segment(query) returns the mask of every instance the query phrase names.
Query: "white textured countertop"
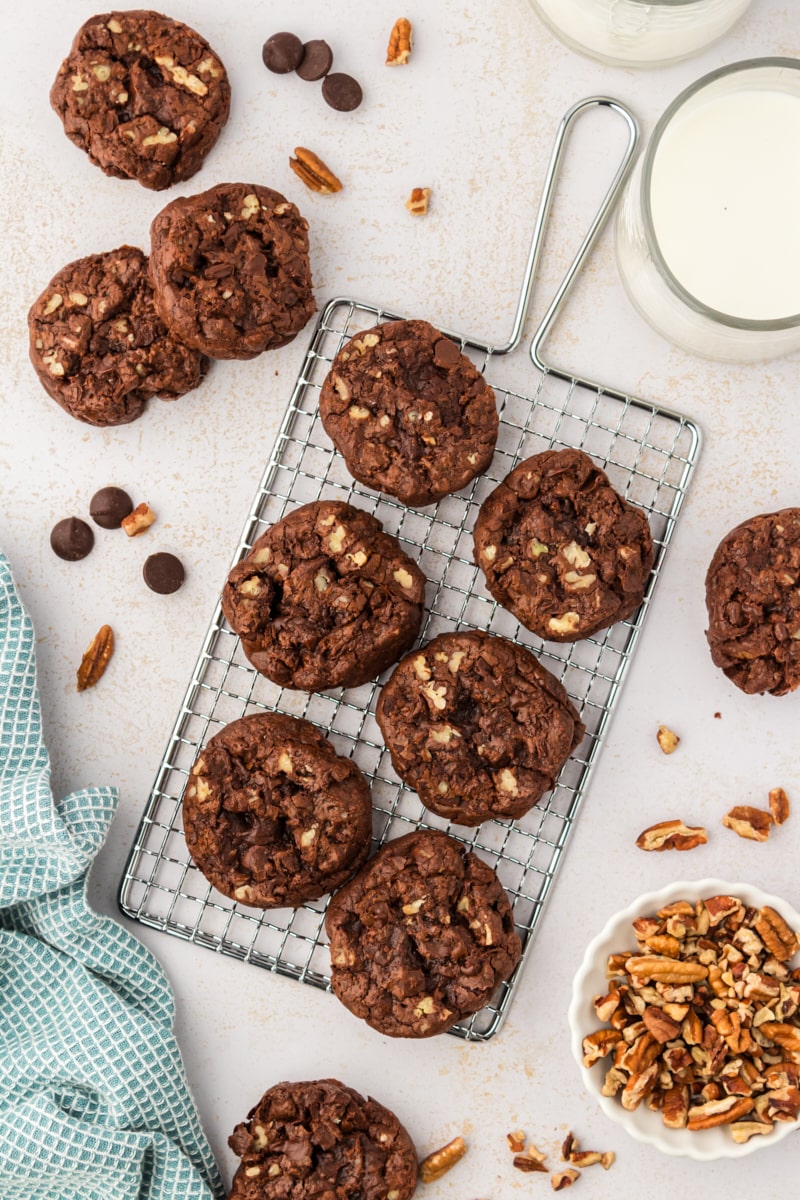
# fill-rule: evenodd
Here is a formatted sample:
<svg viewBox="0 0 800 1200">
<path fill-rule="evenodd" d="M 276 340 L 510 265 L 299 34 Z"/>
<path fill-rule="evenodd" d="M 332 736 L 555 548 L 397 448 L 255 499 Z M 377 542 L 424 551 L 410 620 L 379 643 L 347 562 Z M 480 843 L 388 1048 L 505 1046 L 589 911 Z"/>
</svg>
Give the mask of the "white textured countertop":
<svg viewBox="0 0 800 1200">
<path fill-rule="evenodd" d="M 524 0 L 446 0 L 407 8 L 417 36 L 410 66 L 389 72 L 383 65 L 387 35 L 400 10 L 385 0 L 222 5 L 211 0 L 173 0 L 169 13 L 198 27 L 224 59 L 234 88 L 231 121 L 199 176 L 164 196 L 104 176 L 68 142 L 48 104 L 48 87 L 79 23 L 97 9 L 93 1 L 30 0 L 5 12 L 2 163 L 0 537 L 37 630 L 40 687 L 57 792 L 104 781 L 121 790 L 120 812 L 92 876 L 92 901 L 110 913 L 127 852 L 305 349 L 308 331 L 284 349 L 251 362 L 217 363 L 200 391 L 171 405 L 152 400 L 142 420 L 116 429 L 98 430 L 70 420 L 42 391 L 27 358 L 26 311 L 63 262 L 126 242 L 146 247 L 149 221 L 169 199 L 228 180 L 260 181 L 290 195 L 309 219 L 317 300 L 347 294 L 467 332 L 504 340 L 511 320 L 541 183 L 558 119 L 576 99 L 602 92 L 630 104 L 647 133 L 664 107 L 688 82 L 718 65 L 759 54 L 800 54 L 800 11 L 783 0 L 758 0 L 726 40 L 687 64 L 645 73 L 596 65 L 558 45 Z M 179 1040 L 208 1135 L 229 1181 L 228 1134 L 266 1087 L 279 1080 L 336 1076 L 390 1106 L 407 1125 L 422 1155 L 460 1132 L 471 1144 L 468 1157 L 425 1196 L 494 1200 L 549 1191 L 547 1183 L 512 1170 L 504 1133 L 520 1126 L 557 1161 L 557 1147 L 570 1128 L 585 1146 L 618 1151 L 612 1174 L 589 1170 L 579 1181 L 580 1195 L 669 1198 L 692 1189 L 713 1200 L 732 1195 L 786 1196 L 797 1170 L 793 1138 L 737 1163 L 699 1164 L 668 1158 L 633 1141 L 599 1112 L 569 1054 L 566 1017 L 571 981 L 586 942 L 615 909 L 678 876 L 741 878 L 800 904 L 800 770 L 797 763 L 800 692 L 780 699 L 743 696 L 712 666 L 704 638 L 703 578 L 713 550 L 727 529 L 754 513 L 800 502 L 797 361 L 742 368 L 705 363 L 666 345 L 632 311 L 615 273 L 612 232 L 607 229 L 557 328 L 550 356 L 557 363 L 686 413 L 705 431 L 705 449 L 596 772 L 503 1031 L 486 1045 L 471 1045 L 447 1036 L 412 1044 L 382 1038 L 351 1017 L 330 995 L 133 925 L 166 967 L 177 995 Z M 548 299 L 582 233 L 580 221 L 602 189 L 606 129 L 576 135 L 534 304 Z M 355 114 L 334 113 L 312 84 L 266 73 L 259 55 L 265 37 L 284 27 L 331 43 L 337 68 L 360 78 L 366 101 Z M 94 552 L 81 563 L 62 563 L 49 550 L 49 530 L 62 515 L 86 515 L 92 492 L 110 482 L 124 487 L 159 515 L 145 542 L 99 531 Z M 764 845 L 741 841 L 719 823 L 733 803 L 763 804 L 775 785 L 784 786 L 799 812 Z M 687 855 L 644 855 L 633 844 L 642 827 L 675 814 L 711 829 L 709 844 Z M 73 675 L 86 644 L 105 621 L 117 631 L 118 649 L 101 686 L 78 696 Z M 288 155 L 299 142 L 318 152 L 346 184 L 337 197 L 307 194 L 288 167 Z M 187 565 L 187 584 L 171 598 L 149 593 L 140 579 L 141 562 L 156 548 L 177 552 Z M 434 189 L 427 218 L 412 220 L 402 205 L 415 184 Z M 665 759 L 654 732 L 662 721 L 681 734 L 679 751 Z M 529 369 L 522 349 L 508 368 L 522 391 Z"/>
</svg>

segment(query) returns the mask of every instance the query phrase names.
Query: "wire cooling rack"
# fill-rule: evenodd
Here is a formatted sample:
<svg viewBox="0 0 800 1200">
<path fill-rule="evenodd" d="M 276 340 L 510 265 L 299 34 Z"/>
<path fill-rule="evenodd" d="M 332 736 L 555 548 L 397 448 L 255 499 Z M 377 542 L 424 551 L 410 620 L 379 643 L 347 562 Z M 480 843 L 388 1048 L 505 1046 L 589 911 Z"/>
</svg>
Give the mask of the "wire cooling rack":
<svg viewBox="0 0 800 1200">
<path fill-rule="evenodd" d="M 233 720 L 254 712 L 275 710 L 306 718 L 325 731 L 339 753 L 351 756 L 371 782 L 375 845 L 418 827 L 445 829 L 493 865 L 510 899 L 523 948 L 523 963 L 488 1006 L 451 1031 L 468 1040 L 487 1040 L 501 1025 L 576 818 L 617 696 L 654 591 L 699 448 L 697 427 L 681 415 L 546 366 L 538 358 L 539 337 L 534 339 L 531 395 L 523 395 L 494 384 L 500 418 L 497 449 L 488 471 L 467 490 L 417 511 L 354 483 L 323 429 L 318 413 L 319 390 L 336 352 L 356 332 L 399 315 L 353 299 L 334 299 L 321 313 L 235 557 L 236 562 L 268 527 L 299 505 L 322 498 L 348 501 L 374 514 L 419 564 L 429 580 L 421 641 L 455 629 L 479 629 L 510 638 L 532 649 L 565 686 L 586 724 L 586 735 L 562 771 L 556 785 L 525 817 L 514 822 L 488 822 L 474 830 L 456 826 L 428 812 L 394 773 L 374 716 L 381 680 L 354 689 L 309 695 L 278 687 L 254 671 L 217 606 L 125 867 L 119 895 L 122 912 L 146 925 L 322 989 L 329 989 L 329 954 L 323 926 L 325 899 L 294 909 L 260 911 L 232 901 L 213 889 L 192 862 L 182 832 L 181 799 L 192 764 L 208 739 Z M 471 532 L 480 504 L 518 461 L 549 447 L 581 447 L 606 470 L 616 489 L 648 512 L 657 555 L 643 606 L 631 619 L 575 644 L 542 643 L 492 600 L 473 561 Z M 512 346 L 493 347 L 452 334 L 492 384 L 493 360 Z M 532 275 L 541 230 L 537 227 L 528 267 Z"/>
</svg>

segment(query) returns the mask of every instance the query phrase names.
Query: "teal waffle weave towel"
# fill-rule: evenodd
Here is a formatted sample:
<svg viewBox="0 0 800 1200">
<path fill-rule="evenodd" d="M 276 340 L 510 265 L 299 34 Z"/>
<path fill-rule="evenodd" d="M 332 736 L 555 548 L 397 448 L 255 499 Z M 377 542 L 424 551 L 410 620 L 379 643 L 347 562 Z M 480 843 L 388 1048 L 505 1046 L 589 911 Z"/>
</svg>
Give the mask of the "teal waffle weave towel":
<svg viewBox="0 0 800 1200">
<path fill-rule="evenodd" d="M 173 998 L 166 977 L 148 950 L 112 919 L 95 914 L 87 902 L 86 879 L 90 864 L 103 842 L 116 807 L 117 792 L 111 787 L 89 787 L 58 801 L 53 798 L 37 691 L 32 622 L 19 601 L 7 559 L 0 553 L 0 1199 L 7 1200 L 206 1200 L 225 1194 L 188 1088 L 173 1029 Z"/>
</svg>

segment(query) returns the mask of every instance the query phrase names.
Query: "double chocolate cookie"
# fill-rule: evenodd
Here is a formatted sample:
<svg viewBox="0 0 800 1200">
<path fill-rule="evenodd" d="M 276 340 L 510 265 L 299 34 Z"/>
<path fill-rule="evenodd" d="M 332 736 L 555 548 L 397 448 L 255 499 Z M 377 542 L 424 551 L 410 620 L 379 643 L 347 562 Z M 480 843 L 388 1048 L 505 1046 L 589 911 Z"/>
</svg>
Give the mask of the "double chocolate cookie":
<svg viewBox="0 0 800 1200">
<path fill-rule="evenodd" d="M 493 869 L 447 834 L 431 830 L 410 833 L 386 844 L 349 883 L 332 897 L 325 920 L 330 943 L 332 989 L 347 1008 L 381 1033 L 397 1037 L 427 1037 L 443 1031 L 487 1004 L 499 983 L 509 977 L 520 958 L 521 948 L 508 899 Z"/>
<path fill-rule="evenodd" d="M 545 640 L 568 642 L 579 640 L 630 616 L 642 603 L 646 582 L 654 560 L 654 547 L 646 515 L 618 495 L 605 474 L 582 450 L 549 450 L 519 463 L 482 504 L 474 529 L 475 557 L 493 597 L 529 629 Z"/>
<path fill-rule="evenodd" d="M 231 723 L 209 740 L 192 768 L 182 802 L 186 842 L 198 868 L 221 893 L 246 904 L 263 908 L 298 906 L 339 886 L 367 859 L 371 836 L 371 803 L 368 785 L 353 761 L 340 757 L 321 733 L 307 721 L 277 713 L 251 715 Z"/>
<path fill-rule="evenodd" d="M 320 392 L 320 414 L 324 427 L 355 478 L 370 487 L 394 495 L 405 504 L 421 507 L 461 489 L 487 468 L 492 457 L 498 433 L 498 418 L 494 393 L 475 366 L 459 350 L 456 344 L 423 320 L 389 322 L 357 334 L 337 353 Z"/>
<path fill-rule="evenodd" d="M 489 819 L 509 820 L 524 815 L 553 784 L 558 773 L 583 736 L 584 727 L 563 686 L 523 646 L 480 632 L 442 634 L 422 648 L 404 657 L 381 692 L 376 716 L 399 777 L 416 790 L 427 808 L 461 825 L 475 826 Z"/>
<path fill-rule="evenodd" d="M 355 687 L 373 678 L 408 650 L 418 634 L 423 616 L 425 576 L 375 517 L 340 501 L 316 501 L 294 510 L 258 538 L 249 554 L 231 570 L 222 595 L 222 610 L 254 667 L 278 684 L 311 691 L 337 687 Z"/>
<path fill-rule="evenodd" d="M 147 257 L 137 248 L 125 246 L 78 260 L 60 269 L 34 303 L 28 315 L 30 359 L 47 393 L 73 417 L 96 426 L 120 425 L 137 419 L 152 396 L 173 400 L 198 386 L 207 371 L 208 361 L 169 332 L 156 313 L 147 271 Z"/>
<path fill-rule="evenodd" d="M 222 62 L 200 35 L 188 26 L 153 11 L 125 10 L 95 15 L 80 28 L 50 90 L 51 104 L 62 120 L 67 136 L 108 175 L 135 180 L 156 191 L 191 177 L 201 166 L 229 117 L 230 85 Z"/>
<path fill-rule="evenodd" d="M 308 253 L 308 224 L 293 204 L 273 189 L 251 184 L 221 184 L 203 193 L 174 200 L 157 215 L 152 223 L 150 270 L 156 296 L 156 306 L 163 321 L 185 343 L 216 359 L 247 359 L 289 343 L 306 324 L 315 310 Z"/>
<path fill-rule="evenodd" d="M 364 1200 L 409 1200 L 416 1190 L 417 1158 L 410 1136 L 393 1113 L 371 1098 L 367 1099 L 333 1078 L 316 1081 L 277 1084 L 267 1091 L 229 1138 L 229 1146 L 241 1160 L 227 1200 L 344 1200 L 360 1196 Z"/>
<path fill-rule="evenodd" d="M 737 526 L 723 538 L 714 555 L 706 575 L 706 601 L 709 625 L 706 633 L 713 661 L 737 687 L 749 694 L 768 692 L 779 697 L 800 686 L 800 508 L 788 508 L 755 516 Z"/>
</svg>

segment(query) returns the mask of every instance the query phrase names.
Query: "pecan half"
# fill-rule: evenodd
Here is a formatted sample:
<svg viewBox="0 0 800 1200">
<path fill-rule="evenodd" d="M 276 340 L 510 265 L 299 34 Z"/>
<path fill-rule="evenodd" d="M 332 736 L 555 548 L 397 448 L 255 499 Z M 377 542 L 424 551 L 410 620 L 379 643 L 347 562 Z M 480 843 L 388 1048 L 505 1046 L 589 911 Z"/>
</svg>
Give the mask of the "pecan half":
<svg viewBox="0 0 800 1200">
<path fill-rule="evenodd" d="M 783 918 L 772 907 L 766 906 L 760 910 L 754 926 L 755 930 L 772 956 L 780 962 L 788 962 L 798 950 L 798 937 Z"/>
<path fill-rule="evenodd" d="M 728 1096 L 723 1098 L 710 1101 L 690 1108 L 688 1116 L 687 1126 L 688 1130 L 700 1130 L 714 1127 L 723 1124 L 729 1124 L 752 1111 L 754 1104 L 753 1099 Z"/>
<path fill-rule="evenodd" d="M 427 1183 L 433 1182 L 439 1179 L 451 1169 L 467 1153 L 467 1145 L 462 1137 L 458 1136 L 444 1146 L 430 1154 L 419 1163 L 419 1176 L 422 1182 Z"/>
<path fill-rule="evenodd" d="M 637 847 L 646 851 L 661 851 L 673 849 L 683 851 L 692 849 L 699 845 L 708 843 L 707 830 L 703 827 L 690 827 L 677 818 L 660 822 L 645 829 L 636 840 Z"/>
<path fill-rule="evenodd" d="M 81 692 L 96 685 L 105 672 L 114 650 L 114 636 L 112 628 L 108 625 L 103 625 L 95 636 L 84 654 L 80 665 L 77 671 L 77 691 Z"/>
<path fill-rule="evenodd" d="M 777 825 L 783 825 L 790 816 L 790 807 L 787 795 L 783 788 L 778 787 L 770 790 L 769 795 L 769 806 L 773 821 Z"/>
<path fill-rule="evenodd" d="M 708 968 L 702 964 L 655 955 L 650 956 L 630 956 L 625 964 L 625 969 L 630 975 L 643 980 L 650 980 L 672 984 L 684 984 L 697 982 L 708 977 Z"/>
<path fill-rule="evenodd" d="M 722 824 L 733 831 L 739 836 L 746 839 L 763 842 L 768 839 L 773 819 L 771 813 L 751 806 L 735 806 L 722 818 Z"/>
<path fill-rule="evenodd" d="M 402 17 L 397 19 L 390 34 L 385 65 L 389 66 L 406 65 L 409 59 L 412 47 L 412 25 L 408 18 Z"/>
<path fill-rule="evenodd" d="M 289 163 L 292 170 L 309 189 L 320 194 L 333 194 L 342 190 L 342 183 L 329 168 L 316 154 L 304 147 L 296 147 L 294 153 L 296 157 L 290 158 Z"/>
</svg>

